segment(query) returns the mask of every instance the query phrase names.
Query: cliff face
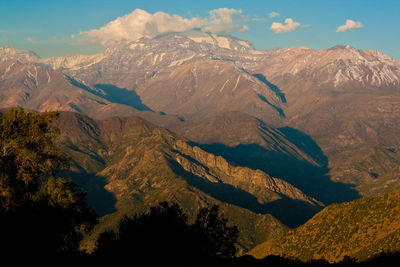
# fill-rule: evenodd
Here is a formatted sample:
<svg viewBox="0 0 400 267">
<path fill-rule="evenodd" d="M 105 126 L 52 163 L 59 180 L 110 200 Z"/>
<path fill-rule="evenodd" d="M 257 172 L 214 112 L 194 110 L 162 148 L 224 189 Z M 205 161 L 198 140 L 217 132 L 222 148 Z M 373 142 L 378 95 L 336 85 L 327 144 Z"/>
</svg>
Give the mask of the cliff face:
<svg viewBox="0 0 400 267">
<path fill-rule="evenodd" d="M 104 211 L 104 215 L 117 212 L 107 216 L 106 222 L 125 212 L 139 212 L 161 201 L 171 201 L 179 203 L 189 215 L 195 215 L 198 209 L 207 205 L 218 204 L 232 223 L 238 225 L 241 232 L 240 244 L 244 252 L 267 238 L 283 233 L 287 228 L 274 217 L 285 223 L 303 222 L 322 207 L 321 203 L 306 195 L 300 190 L 278 178 L 274 178 L 259 170 L 254 170 L 246 167 L 234 166 L 222 157 L 213 155 L 192 144 L 187 140 L 163 128 L 154 125 L 136 117 L 120 118 L 116 117 L 100 121 L 73 113 L 62 113 L 58 125 L 61 129 L 62 134 L 59 141 L 63 146 L 68 154 L 72 155 L 73 165 L 72 175 L 81 175 L 102 180 L 106 191 L 102 194 L 112 193 L 114 198 L 113 209 Z M 96 199 L 101 198 L 100 187 Z M 99 232 L 107 223 L 97 228 Z M 94 182 L 86 182 L 92 186 Z"/>
<path fill-rule="evenodd" d="M 280 198 L 282 196 L 303 201 L 316 206 L 323 204 L 307 196 L 302 192 L 290 184 L 280 179 L 272 177 L 266 173 L 259 170 L 253 170 L 249 168 L 231 165 L 222 157 L 206 152 L 197 146 L 192 146 L 182 140 L 177 140 L 174 147 L 183 154 L 177 153 L 176 158 L 177 162 L 187 171 L 191 171 L 213 183 L 225 183 L 244 190 L 257 197 L 259 203 L 264 204 Z M 196 161 L 204 166 L 195 165 Z M 196 160 L 190 162 L 190 158 Z"/>
<path fill-rule="evenodd" d="M 327 186 L 317 186 L 308 191 L 303 183 L 303 174 L 289 181 L 304 192 L 326 203 L 351 200 L 360 195 L 377 195 L 400 187 L 399 180 L 392 178 L 399 174 L 400 155 L 399 150 L 400 62 L 374 50 L 361 50 L 348 46 L 336 46 L 329 49 L 316 50 L 305 47 L 282 49 L 256 50 L 247 42 L 224 36 L 185 36 L 170 34 L 151 39 L 143 38 L 133 42 L 111 47 L 96 55 L 88 56 L 79 55 L 56 58 L 39 58 L 29 51 L 19 51 L 10 47 L 0 48 L 0 106 L 4 108 L 17 105 L 36 110 L 62 110 L 75 111 L 100 119 L 115 115 L 120 116 L 134 115 L 142 117 L 158 125 L 175 129 L 181 127 L 184 121 L 190 123 L 222 112 L 239 111 L 252 115 L 278 129 L 287 128 L 296 129 L 312 137 L 326 156 L 322 172 L 311 184 L 326 176 L 330 185 L 340 182 L 347 185 L 357 193 L 326 191 Z M 275 161 L 293 166 L 292 158 L 282 157 Z M 275 177 L 285 178 L 279 171 L 285 167 L 278 166 L 277 173 L 261 169 Z M 220 137 L 216 134 L 207 138 L 198 135 L 199 140 L 218 141 Z M 314 165 L 308 155 L 297 155 Z M 248 160 L 248 167 L 254 168 L 252 160 Z M 333 196 L 342 194 L 347 196 L 338 198 Z M 54 68 L 43 67 L 41 63 Z"/>
</svg>

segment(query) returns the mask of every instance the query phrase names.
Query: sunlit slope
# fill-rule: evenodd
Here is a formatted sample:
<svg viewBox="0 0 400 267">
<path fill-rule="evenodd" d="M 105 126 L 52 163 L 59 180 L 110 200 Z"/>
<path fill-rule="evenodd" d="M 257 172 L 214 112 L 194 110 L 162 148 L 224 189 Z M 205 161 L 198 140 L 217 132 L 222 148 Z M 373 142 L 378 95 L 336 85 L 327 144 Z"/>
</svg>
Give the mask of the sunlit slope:
<svg viewBox="0 0 400 267">
<path fill-rule="evenodd" d="M 267 241 L 253 249 L 250 254 L 258 258 L 262 258 L 268 255 L 278 255 L 297 258 L 306 261 L 313 259 L 326 259 L 332 262 L 341 260 L 345 256 L 349 256 L 358 260 L 364 260 L 374 256 L 382 252 L 396 252 L 400 250 L 400 191 L 396 190 L 377 197 L 366 197 L 350 202 L 330 205 L 317 214 L 305 224 L 288 232 L 284 235 L 274 240 Z"/>
<path fill-rule="evenodd" d="M 272 177 L 266 173 L 258 170 L 232 165 L 222 157 L 213 155 L 192 144 L 187 140 L 163 128 L 156 126 L 137 117 L 119 118 L 115 117 L 100 121 L 74 113 L 62 113 L 58 125 L 61 129 L 60 142 L 68 154 L 72 156 L 73 170 L 65 175 L 74 177 L 79 183 L 93 192 L 91 203 L 98 207 L 105 214 L 116 213 L 107 217 L 105 224 L 112 225 L 117 220 L 110 218 L 128 212 L 139 212 L 161 201 L 170 201 L 179 203 L 189 215 L 195 215 L 199 208 L 213 204 L 220 204 L 231 223 L 237 224 L 241 232 L 240 246 L 245 250 L 288 229 L 281 222 L 305 221 L 321 208 L 321 203 L 303 193 L 302 191 L 281 179 Z M 89 201 L 91 196 L 89 191 Z"/>
</svg>

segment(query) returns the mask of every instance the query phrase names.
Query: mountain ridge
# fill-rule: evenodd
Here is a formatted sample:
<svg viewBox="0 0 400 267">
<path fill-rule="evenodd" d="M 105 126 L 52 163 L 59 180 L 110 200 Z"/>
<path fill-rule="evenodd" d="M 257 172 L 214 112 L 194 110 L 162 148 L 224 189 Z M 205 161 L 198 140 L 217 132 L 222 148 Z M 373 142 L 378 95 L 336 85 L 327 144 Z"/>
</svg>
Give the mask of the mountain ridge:
<svg viewBox="0 0 400 267">
<path fill-rule="evenodd" d="M 276 129 L 296 130 L 311 137 L 327 159 L 321 177 L 327 177 L 333 183 L 340 184 L 344 183 L 349 187 L 354 187 L 361 195 L 375 195 L 400 187 L 396 177 L 400 174 L 397 167 L 400 162 L 398 150 L 399 94 L 399 62 L 375 50 L 360 50 L 347 46 L 336 46 L 329 49 L 316 50 L 303 47 L 265 50 L 255 50 L 247 43 L 225 37 L 217 46 L 213 36 L 200 36 L 196 43 L 193 39 L 199 37 L 172 34 L 150 39 L 141 39 L 109 49 L 91 59 L 87 57 L 68 63 L 77 67 L 62 72 L 91 90 L 85 90 L 102 99 L 89 96 L 104 103 L 125 104 L 117 113 L 103 115 L 138 115 L 173 130 L 181 129 L 182 125 L 227 111 L 238 110 L 256 117 Z M 201 68 L 203 86 L 195 77 Z M 237 91 L 243 90 L 240 96 L 231 94 L 237 83 Z M 102 112 L 92 111 L 88 115 L 97 116 Z M 235 42 L 241 45 L 234 49 Z M 14 98 L 24 98 L 23 94 Z M 297 182 L 304 180 L 299 177 Z"/>
<path fill-rule="evenodd" d="M 241 237 L 241 246 L 244 251 L 272 236 L 288 229 L 275 216 L 286 223 L 303 222 L 322 207 L 322 203 L 306 195 L 296 188 L 284 181 L 270 176 L 262 171 L 231 165 L 223 158 L 204 151 L 199 147 L 191 145 L 188 141 L 163 128 L 154 125 L 138 117 L 114 117 L 99 121 L 77 113 L 61 112 L 57 126 L 61 129 L 60 144 L 72 158 L 72 170 L 64 175 L 73 177 L 79 184 L 89 186 L 88 190 L 92 190 L 93 194 L 89 194 L 89 199 L 98 200 L 104 194 L 108 199 L 108 210 L 103 209 L 105 216 L 104 223 L 98 227 L 97 233 L 116 224 L 112 223 L 123 214 L 142 211 L 160 201 L 171 201 L 179 203 L 190 215 L 204 205 L 219 204 L 232 222 L 236 224 L 243 233 Z M 281 207 L 291 207 L 292 212 L 284 212 Z M 93 184 L 97 185 L 97 189 L 92 188 Z"/>
<path fill-rule="evenodd" d="M 236 111 L 221 113 L 192 123 L 188 123 L 176 131 L 182 135 L 194 141 L 196 145 L 207 151 L 223 157 L 235 164 L 265 171 L 273 176 L 278 177 L 296 186 L 309 195 L 326 204 L 353 200 L 361 196 L 349 184 L 331 181 L 329 171 L 329 160 L 322 150 L 312 137 L 296 129 L 289 127 L 276 128 L 250 115 Z"/>
</svg>

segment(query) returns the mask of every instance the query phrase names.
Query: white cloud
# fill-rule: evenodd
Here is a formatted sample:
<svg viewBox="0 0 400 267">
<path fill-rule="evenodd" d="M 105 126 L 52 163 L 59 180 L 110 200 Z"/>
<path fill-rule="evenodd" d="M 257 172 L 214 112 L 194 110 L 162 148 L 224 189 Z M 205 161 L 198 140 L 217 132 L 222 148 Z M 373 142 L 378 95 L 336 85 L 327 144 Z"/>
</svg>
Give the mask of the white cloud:
<svg viewBox="0 0 400 267">
<path fill-rule="evenodd" d="M 27 37 L 26 39 L 29 43 L 36 44 L 37 44 L 37 40 L 36 42 L 32 37 Z"/>
<path fill-rule="evenodd" d="M 290 18 L 286 18 L 285 21 L 286 25 L 285 25 L 281 23 L 273 22 L 270 28 L 271 31 L 277 34 L 286 32 L 290 32 L 295 30 L 299 28 L 302 25 L 299 23 L 292 20 L 294 19 Z"/>
<path fill-rule="evenodd" d="M 362 23 L 360 22 L 358 22 L 348 19 L 347 18 L 346 23 L 347 24 L 339 26 L 336 30 L 336 32 L 344 32 L 351 29 L 363 28 L 364 27 Z"/>
<path fill-rule="evenodd" d="M 274 11 L 270 13 L 269 16 L 271 18 L 279 17 L 281 15 L 277 12 Z"/>
<path fill-rule="evenodd" d="M 94 29 L 80 33 L 88 41 L 108 46 L 117 43 L 136 40 L 142 37 L 152 38 L 158 35 L 173 32 L 183 32 L 197 29 L 205 32 L 229 34 L 235 32 L 242 32 L 248 30 L 247 26 L 238 25 L 238 22 L 250 20 L 249 17 L 242 15 L 242 11 L 233 9 L 224 8 L 220 8 L 209 11 L 209 18 L 203 18 L 193 17 L 189 19 L 177 15 L 173 15 L 163 12 L 158 12 L 151 14 L 144 10 L 140 9 L 136 9 L 131 13 L 122 17 L 115 19 L 99 29 Z"/>
<path fill-rule="evenodd" d="M 229 34 L 235 32 L 244 32 L 248 30 L 248 26 L 240 26 L 236 23 L 243 21 L 250 20 L 250 18 L 246 16 L 242 15 L 242 11 L 233 9 L 224 8 L 220 8 L 209 11 L 209 18 L 205 20 L 207 21 L 202 29 L 202 31 L 206 32 L 217 33 Z"/>
</svg>

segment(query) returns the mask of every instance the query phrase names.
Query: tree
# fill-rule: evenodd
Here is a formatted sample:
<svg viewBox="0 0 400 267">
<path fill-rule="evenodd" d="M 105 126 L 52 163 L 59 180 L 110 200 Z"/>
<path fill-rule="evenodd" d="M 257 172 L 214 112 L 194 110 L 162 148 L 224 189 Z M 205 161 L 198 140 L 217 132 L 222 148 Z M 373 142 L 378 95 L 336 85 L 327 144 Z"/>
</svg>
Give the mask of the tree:
<svg viewBox="0 0 400 267">
<path fill-rule="evenodd" d="M 95 254 L 97 257 L 118 258 L 120 259 L 129 258 L 134 254 L 136 259 L 151 261 L 162 259 L 164 261 L 178 260 L 180 257 L 185 258 L 192 252 L 193 237 L 190 233 L 187 218 L 180 207 L 176 204 L 171 204 L 163 202 L 158 205 L 150 208 L 149 212 L 132 216 L 125 216 L 120 220 L 117 231 L 107 231 L 101 234 L 97 241 L 97 248 Z"/>
<path fill-rule="evenodd" d="M 33 195 L 39 190 L 39 185 L 47 177 L 55 175 L 57 170 L 68 167 L 69 159 L 63 155 L 61 150 L 57 149 L 54 143 L 54 139 L 59 131 L 53 123 L 58 117 L 58 112 L 53 112 L 43 113 L 27 112 L 21 108 L 12 108 L 0 117 L 0 204 L 3 209 L 8 211 L 16 208 L 24 203 L 31 200 Z"/>
<path fill-rule="evenodd" d="M 52 252 L 61 253 L 59 252 L 77 251 L 79 248 L 79 243 L 85 233 L 92 229 L 97 222 L 97 217 L 94 209 L 87 206 L 86 201 L 86 193 L 81 190 L 69 179 L 58 178 L 50 177 L 46 182 L 34 196 L 35 211 L 44 216 L 39 220 L 40 224 L 39 229 L 43 229 L 40 237 L 45 239 L 49 250 L 56 249 Z"/>
<path fill-rule="evenodd" d="M 91 229 L 96 222 L 96 216 L 94 210 L 88 207 L 86 203 L 86 195 L 69 180 L 54 177 L 58 170 L 69 168 L 69 159 L 55 144 L 55 139 L 59 132 L 54 123 L 58 116 L 58 112 L 48 112 L 42 113 L 28 112 L 20 108 L 13 108 L 0 116 L 0 224 L 1 244 L 7 251 L 18 251 L 22 253 L 57 253 L 77 250 L 83 231 Z"/>
<path fill-rule="evenodd" d="M 202 208 L 199 212 L 196 220 L 192 227 L 198 238 L 199 247 L 207 257 L 233 258 L 236 253 L 236 244 L 239 232 L 236 226 L 228 226 L 227 221 L 223 216 L 219 214 L 219 207 L 215 205 L 210 208 Z"/>
<path fill-rule="evenodd" d="M 166 202 L 162 202 L 158 206 L 152 207 L 148 213 L 136 215 L 132 217 L 126 216 L 121 219 L 117 231 L 106 231 L 99 236 L 95 253 L 97 257 L 115 258 L 124 259 L 133 257 L 138 260 L 175 263 L 196 263 L 219 259 L 231 258 L 235 256 L 236 249 L 235 246 L 238 236 L 238 231 L 236 227 L 231 227 L 227 226 L 227 220 L 220 215 L 218 206 L 214 206 L 210 208 L 204 208 L 200 210 L 195 223 L 191 225 L 187 223 L 187 218 L 178 204 L 170 204 Z"/>
</svg>

